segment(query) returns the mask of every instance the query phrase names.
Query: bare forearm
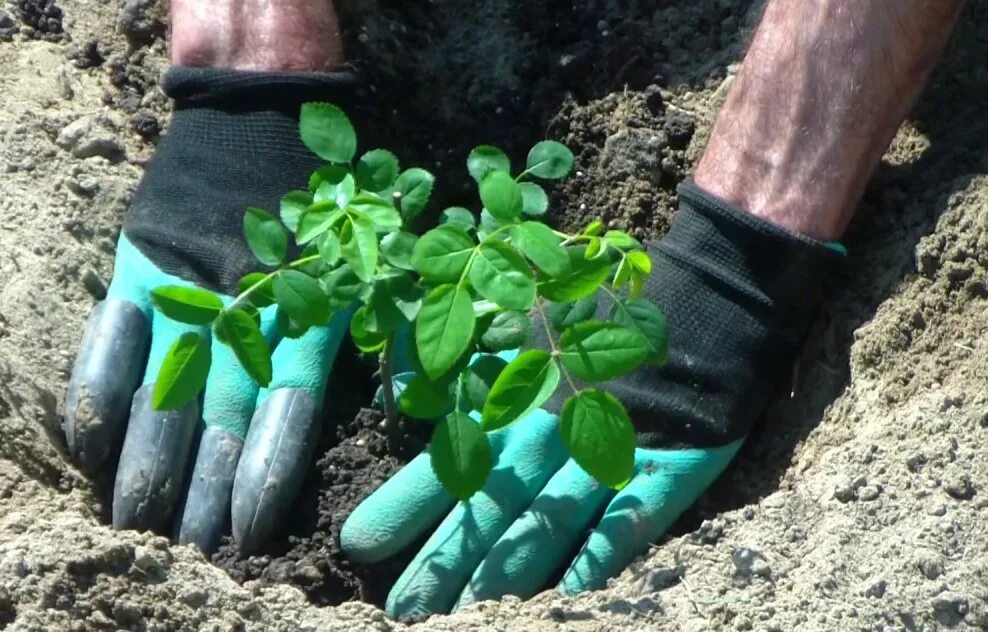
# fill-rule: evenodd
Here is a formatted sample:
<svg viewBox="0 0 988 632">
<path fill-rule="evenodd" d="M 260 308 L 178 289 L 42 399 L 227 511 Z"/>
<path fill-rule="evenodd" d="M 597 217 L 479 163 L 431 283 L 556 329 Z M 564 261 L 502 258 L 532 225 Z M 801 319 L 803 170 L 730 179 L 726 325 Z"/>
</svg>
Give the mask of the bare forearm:
<svg viewBox="0 0 988 632">
<path fill-rule="evenodd" d="M 705 189 L 781 226 L 824 240 L 837 239 L 843 233 L 863 189 L 904 117 L 908 114 L 945 45 L 964 0 L 771 0 L 740 72 L 725 103 L 694 178 Z"/>
</svg>

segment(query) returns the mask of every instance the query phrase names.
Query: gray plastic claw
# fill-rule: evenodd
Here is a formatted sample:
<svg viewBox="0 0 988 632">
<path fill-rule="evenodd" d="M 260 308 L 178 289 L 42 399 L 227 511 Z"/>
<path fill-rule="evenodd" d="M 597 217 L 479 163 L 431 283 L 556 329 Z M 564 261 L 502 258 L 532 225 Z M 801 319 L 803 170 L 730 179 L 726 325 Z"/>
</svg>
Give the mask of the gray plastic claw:
<svg viewBox="0 0 988 632">
<path fill-rule="evenodd" d="M 229 520 L 232 488 L 235 474 L 243 445 L 243 439 L 235 434 L 217 427 L 207 427 L 202 434 L 197 457 L 182 517 L 178 539 L 181 544 L 192 543 L 207 555 L 216 551 Z"/>
<path fill-rule="evenodd" d="M 150 335 L 149 320 L 136 305 L 122 300 L 108 299 L 97 304 L 89 316 L 66 393 L 64 431 L 70 452 L 83 471 L 91 475 L 96 473 L 120 443 L 126 426 L 131 399 L 143 375 Z"/>
<path fill-rule="evenodd" d="M 193 401 L 178 411 L 154 411 L 150 405 L 154 384 L 143 385 L 135 394 L 115 482 L 112 512 L 113 527 L 117 529 L 153 530 L 162 533 L 166 532 L 185 478 L 186 469 L 200 414 L 198 401 Z"/>
<path fill-rule="evenodd" d="M 232 496 L 232 533 L 241 550 L 248 553 L 255 551 L 271 537 L 282 522 L 304 479 L 313 448 L 318 438 L 316 418 L 317 403 L 308 392 L 298 388 L 284 388 L 272 391 L 253 417 L 237 469 Z"/>
</svg>

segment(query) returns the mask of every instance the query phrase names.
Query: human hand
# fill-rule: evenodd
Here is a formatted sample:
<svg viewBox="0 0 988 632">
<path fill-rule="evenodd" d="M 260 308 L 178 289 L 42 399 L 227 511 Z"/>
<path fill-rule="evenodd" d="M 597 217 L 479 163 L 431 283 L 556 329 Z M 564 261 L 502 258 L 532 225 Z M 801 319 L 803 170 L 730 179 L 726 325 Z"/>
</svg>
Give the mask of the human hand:
<svg viewBox="0 0 988 632">
<path fill-rule="evenodd" d="M 824 245 L 778 229 L 687 185 L 682 190 L 683 205 L 668 236 L 648 250 L 653 270 L 644 294 L 665 312 L 670 332 L 669 357 L 664 366 L 647 368 L 603 386 L 625 403 L 638 433 L 634 477 L 619 493 L 600 485 L 567 457 L 558 433 L 558 416 L 542 409 L 491 437 L 495 467 L 482 491 L 458 506 L 435 479 L 426 454 L 418 457 L 358 507 L 342 528 L 341 545 L 353 559 L 368 563 L 392 556 L 434 528 L 431 536 L 392 589 L 387 602 L 388 613 L 400 619 L 444 612 L 478 601 L 513 594 L 526 598 L 543 589 L 549 579 L 564 570 L 558 589 L 567 594 L 600 587 L 657 539 L 723 470 L 737 452 L 752 423 L 763 413 L 775 391 L 785 383 L 815 304 L 825 272 L 839 255 Z"/>
</svg>

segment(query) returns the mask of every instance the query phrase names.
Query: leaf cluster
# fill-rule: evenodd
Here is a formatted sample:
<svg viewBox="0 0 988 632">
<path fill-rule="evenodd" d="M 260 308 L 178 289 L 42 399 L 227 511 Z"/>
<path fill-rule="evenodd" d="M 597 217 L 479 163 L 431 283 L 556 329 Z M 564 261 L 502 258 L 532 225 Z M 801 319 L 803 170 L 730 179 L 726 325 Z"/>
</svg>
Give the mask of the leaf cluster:
<svg viewBox="0 0 988 632">
<path fill-rule="evenodd" d="M 480 145 L 469 154 L 466 165 L 477 186 L 480 211 L 454 206 L 441 212 L 441 224 L 417 236 L 409 227 L 429 202 L 435 177 L 421 168 L 401 169 L 397 158 L 387 150 L 375 149 L 358 156 L 356 134 L 345 114 L 332 104 L 310 103 L 301 108 L 301 140 L 326 163 L 311 175 L 306 189 L 289 192 L 281 200 L 278 217 L 264 209 L 249 208 L 244 217 L 244 238 L 265 270 L 245 275 L 236 297 L 227 303 L 204 289 L 181 286 L 158 287 L 151 293 L 155 306 L 170 319 L 211 328 L 212 336 L 230 347 L 249 375 L 264 387 L 271 381 L 271 350 L 260 328 L 260 310 L 273 309 L 279 335 L 294 339 L 312 327 L 328 324 L 333 314 L 353 309 L 349 332 L 358 349 L 377 354 L 387 370 L 401 331 L 412 332 L 411 358 L 417 373 L 392 400 L 407 416 L 437 421 L 430 448 L 434 470 L 445 488 L 464 501 L 483 486 L 494 464 L 488 433 L 504 429 L 543 405 L 561 387 L 569 392 L 561 411 L 560 436 L 574 460 L 602 483 L 619 489 L 631 478 L 636 434 L 622 403 L 598 386 L 647 364 L 663 362 L 666 351 L 666 325 L 660 309 L 640 296 L 652 265 L 638 242 L 623 231 L 607 230 L 596 220 L 574 235 L 557 231 L 536 220 L 548 210 L 549 198 L 542 183 L 565 178 L 573 168 L 573 153 L 556 141 L 540 141 L 529 151 L 524 167 L 514 175 L 508 155 L 494 146 Z M 169 350 L 152 398 L 155 408 L 176 408 L 195 398 L 204 387 L 210 363 L 208 336 L 188 332 Z M 526 348 L 508 361 L 496 354 Z M 530 348 L 538 338 L 546 348 Z"/>
</svg>

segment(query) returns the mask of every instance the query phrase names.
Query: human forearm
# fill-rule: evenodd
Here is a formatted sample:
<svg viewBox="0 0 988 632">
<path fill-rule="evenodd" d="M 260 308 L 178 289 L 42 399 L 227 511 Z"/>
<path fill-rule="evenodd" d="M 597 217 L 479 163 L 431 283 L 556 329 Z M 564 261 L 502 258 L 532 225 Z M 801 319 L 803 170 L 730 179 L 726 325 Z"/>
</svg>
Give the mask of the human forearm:
<svg viewBox="0 0 988 632">
<path fill-rule="evenodd" d="M 708 191 L 778 225 L 823 240 L 839 239 L 867 182 L 904 117 L 908 114 L 940 55 L 964 0 L 771 0 L 695 174 L 695 181 Z"/>
</svg>

